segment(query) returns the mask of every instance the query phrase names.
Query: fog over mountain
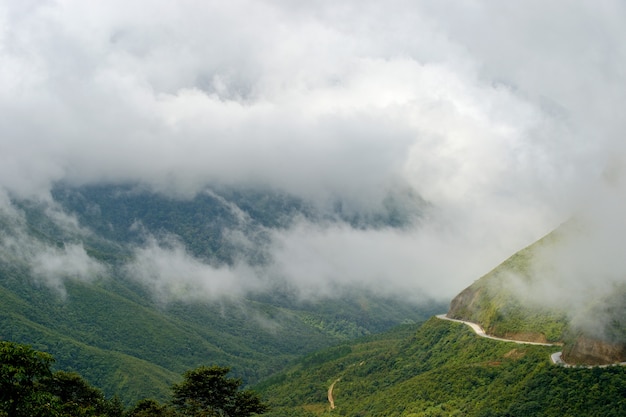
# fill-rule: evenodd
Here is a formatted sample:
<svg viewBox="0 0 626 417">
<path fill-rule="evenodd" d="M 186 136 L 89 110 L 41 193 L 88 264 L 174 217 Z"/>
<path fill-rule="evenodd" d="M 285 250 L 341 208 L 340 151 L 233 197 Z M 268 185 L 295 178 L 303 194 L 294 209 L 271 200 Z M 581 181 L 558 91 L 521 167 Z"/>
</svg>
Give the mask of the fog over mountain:
<svg viewBox="0 0 626 417">
<path fill-rule="evenodd" d="M 273 262 L 260 269 L 243 261 L 229 266 L 210 265 L 195 258 L 178 243 L 155 240 L 135 250 L 136 260 L 127 269 L 153 285 L 156 292 L 174 292 L 180 284 L 208 296 L 264 288 L 270 276 L 280 276 L 298 288 L 303 296 L 333 294 L 339 286 L 359 285 L 386 293 L 449 298 L 512 253 L 539 238 L 576 214 L 587 226 L 581 238 L 558 254 L 564 266 L 587 259 L 606 259 L 593 273 L 566 273 L 553 292 L 567 300 L 561 288 L 608 288 L 626 281 L 619 241 L 626 223 L 623 214 L 626 193 L 623 181 L 626 81 L 626 6 L 620 1 L 527 1 L 514 3 L 493 1 L 310 1 L 109 1 L 105 2 L 0 0 L 0 178 L 2 213 L 16 220 L 22 215 L 8 202 L 13 198 L 49 201 L 53 185 L 138 184 L 183 200 L 217 186 L 264 187 L 294 195 L 321 209 L 340 203 L 346 212 L 364 215 L 381 212 L 390 196 L 414 194 L 422 203 L 403 206 L 416 216 L 402 227 L 357 227 L 347 222 L 317 222 L 302 218 L 286 228 L 270 230 L 267 248 Z M 80 245 L 69 244 L 64 248 L 39 248 L 17 241 L 40 276 L 84 276 L 103 273 Z M 72 218 L 50 203 L 58 221 L 71 228 Z M 252 245 L 234 232 L 231 238 Z M 4 237 L 4 250 L 13 244 Z"/>
</svg>

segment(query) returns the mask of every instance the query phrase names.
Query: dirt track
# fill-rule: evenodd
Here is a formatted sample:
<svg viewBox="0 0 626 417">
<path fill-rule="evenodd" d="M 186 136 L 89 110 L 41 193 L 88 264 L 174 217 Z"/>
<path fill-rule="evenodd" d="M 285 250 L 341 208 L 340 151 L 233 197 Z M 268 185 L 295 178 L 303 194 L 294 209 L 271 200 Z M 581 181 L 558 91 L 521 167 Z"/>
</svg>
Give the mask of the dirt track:
<svg viewBox="0 0 626 417">
<path fill-rule="evenodd" d="M 338 378 L 331 384 L 328 390 L 328 400 L 330 404 L 330 408 L 331 410 L 335 408 L 333 393 L 333 390 L 336 383 L 340 381 L 340 378 Z"/>
</svg>

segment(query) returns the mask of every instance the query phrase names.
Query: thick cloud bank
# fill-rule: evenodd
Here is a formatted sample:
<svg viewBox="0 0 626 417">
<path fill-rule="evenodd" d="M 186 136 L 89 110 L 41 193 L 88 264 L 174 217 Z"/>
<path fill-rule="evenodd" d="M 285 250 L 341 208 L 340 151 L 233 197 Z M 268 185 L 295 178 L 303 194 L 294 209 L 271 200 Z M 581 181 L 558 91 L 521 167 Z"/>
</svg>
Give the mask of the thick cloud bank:
<svg viewBox="0 0 626 417">
<path fill-rule="evenodd" d="M 543 235 L 564 220 L 610 176 L 622 179 L 626 53 L 624 43 L 626 9 L 622 2 L 547 1 L 501 2 L 401 1 L 292 2 L 280 1 L 20 1 L 4 0 L 0 6 L 0 187 L 15 196 L 44 198 L 55 181 L 82 184 L 106 182 L 140 182 L 165 192 L 189 197 L 210 183 L 270 186 L 324 204 L 339 197 L 354 210 L 377 211 L 390 189 L 409 187 L 429 203 L 432 208 L 420 224 L 405 231 L 368 230 L 302 224 L 273 236 L 276 274 L 290 277 L 307 291 L 323 291 L 311 283 L 360 283 L 402 291 L 416 288 L 447 298 L 516 250 Z M 178 248 L 170 248 L 171 266 L 190 262 L 191 285 L 200 287 L 205 271 Z M 611 209 L 596 219 L 604 226 L 625 221 Z M 140 262 L 165 249 L 156 244 L 139 253 Z M 81 249 L 69 246 L 64 253 L 76 259 Z M 244 277 L 233 270 L 218 270 L 219 275 Z M 609 192 L 621 197 L 624 190 L 615 186 Z"/>
</svg>

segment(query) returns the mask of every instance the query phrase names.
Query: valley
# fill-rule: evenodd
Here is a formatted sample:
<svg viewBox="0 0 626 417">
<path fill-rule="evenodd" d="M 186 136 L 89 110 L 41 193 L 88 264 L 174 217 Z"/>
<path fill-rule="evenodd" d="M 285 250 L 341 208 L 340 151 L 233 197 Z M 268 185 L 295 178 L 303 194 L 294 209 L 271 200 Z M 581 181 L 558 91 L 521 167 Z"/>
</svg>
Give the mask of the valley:
<svg viewBox="0 0 626 417">
<path fill-rule="evenodd" d="M 434 416 L 576 415 L 584 410 L 615 410 L 619 416 L 625 406 L 618 394 L 608 398 L 584 387 L 595 386 L 608 392 L 619 392 L 626 383 L 624 367 L 592 366 L 587 362 L 571 363 L 572 329 L 562 311 L 526 308 L 506 287 L 511 270 L 527 274 L 534 250 L 557 238 L 550 237 L 520 251 L 453 298 L 447 315 L 433 316 L 446 307 L 440 302 L 409 303 L 363 289 L 349 288 L 339 297 L 304 300 L 283 282 L 273 281 L 269 291 L 249 291 L 242 295 L 193 297 L 203 290 L 187 277 L 162 282 L 179 283 L 170 288 L 151 285 L 166 278 L 156 272 L 141 280 L 132 279 L 136 269 L 127 266 L 149 250 L 166 257 L 183 250 L 192 253 L 194 258 L 168 258 L 192 276 L 195 272 L 184 268 L 190 263 L 212 271 L 231 268 L 237 258 L 243 255 L 249 264 L 263 269 L 270 260 L 263 244 L 274 227 L 285 227 L 294 215 L 347 221 L 329 214 L 315 213 L 285 196 L 276 196 L 263 202 L 271 206 L 236 211 L 257 197 L 229 202 L 213 193 L 193 201 L 160 200 L 164 196 L 130 193 L 124 188 L 58 190 L 58 203 L 79 222 L 76 226 L 61 225 L 50 213 L 50 206 L 16 200 L 14 213 L 4 213 L 4 251 L 0 267 L 1 331 L 3 338 L 31 345 L 54 356 L 56 369 L 78 372 L 107 396 L 119 396 L 127 407 L 146 397 L 162 402 L 185 370 L 208 364 L 227 366 L 270 405 L 269 417 L 341 415 Z M 98 277 L 87 280 L 69 275 L 56 283 L 38 272 L 15 247 L 42 253 L 49 252 L 70 262 L 69 247 L 82 248 Z M 223 237 L 237 230 L 256 244 L 252 252 L 247 245 L 205 247 L 198 244 L 196 231 L 202 226 L 210 237 L 212 228 Z M 279 224 L 263 220 L 267 209 L 285 214 Z M 92 208 L 108 206 L 118 214 L 104 219 Z M 584 392 L 580 399 L 564 407 L 558 400 Z M 173 222 L 183 213 L 189 224 Z M 560 381 L 546 389 L 545 380 Z M 555 346 L 562 347 L 563 355 L 555 354 Z M 162 240 L 153 249 L 155 236 Z M 142 227 L 134 230 L 139 218 Z"/>
<path fill-rule="evenodd" d="M 275 228 L 285 227 L 298 216 L 325 217 L 341 223 L 345 221 L 329 212 L 316 214 L 297 198 L 285 195 L 234 190 L 204 194 L 192 200 L 179 200 L 126 187 L 57 188 L 53 194 L 57 199 L 54 204 L 15 199 L 10 210 L 0 211 L 0 338 L 31 345 L 56 357 L 55 368 L 79 373 L 109 396 L 118 395 L 127 405 L 146 397 L 164 399 L 183 371 L 205 364 L 228 366 L 250 386 L 283 369 L 289 363 L 313 351 L 370 334 L 379 333 L 403 322 L 420 322 L 442 308 L 442 303 L 425 300 L 419 304 L 375 293 L 367 289 L 336 287 L 334 297 L 304 297 L 282 277 L 268 277 L 260 289 L 247 288 L 236 280 L 234 269 L 243 262 L 260 271 L 270 263 L 267 241 Z M 214 292 L 200 284 L 210 281 L 228 288 Z"/>
</svg>

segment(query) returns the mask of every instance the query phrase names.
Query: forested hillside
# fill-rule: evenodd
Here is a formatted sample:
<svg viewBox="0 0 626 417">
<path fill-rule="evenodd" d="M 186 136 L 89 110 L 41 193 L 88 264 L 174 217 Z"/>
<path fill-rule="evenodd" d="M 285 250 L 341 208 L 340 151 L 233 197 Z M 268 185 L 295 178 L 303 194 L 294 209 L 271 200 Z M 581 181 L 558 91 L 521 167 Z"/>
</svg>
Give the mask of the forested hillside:
<svg viewBox="0 0 626 417">
<path fill-rule="evenodd" d="M 626 414 L 626 368 L 620 366 L 604 368 L 567 368 L 551 364 L 549 356 L 555 347 L 521 345 L 510 342 L 501 342 L 478 337 L 465 325 L 432 318 L 422 326 L 416 325 L 400 327 L 391 332 L 324 350 L 308 356 L 292 367 L 256 387 L 273 407 L 267 416 L 284 417 L 291 416 L 308 417 L 325 415 L 406 417 L 461 416 L 471 417 L 520 416 L 620 416 Z M 330 409 L 329 390 L 331 384 L 334 409 Z"/>
<path fill-rule="evenodd" d="M 214 364 L 232 367 L 234 375 L 242 378 L 246 384 L 254 383 L 281 369 L 288 363 L 306 353 L 360 336 L 383 331 L 403 321 L 417 322 L 442 309 L 441 305 L 401 301 L 356 288 L 337 297 L 304 299 L 279 280 L 256 290 L 234 288 L 232 293 L 207 293 L 187 278 L 197 273 L 197 268 L 221 272 L 242 261 L 253 266 L 267 262 L 263 243 L 273 228 L 285 227 L 295 215 L 344 222 L 340 212 L 314 212 L 298 199 L 281 194 L 235 191 L 202 194 L 192 199 L 177 199 L 128 187 L 56 188 L 53 194 L 57 200 L 48 202 L 14 199 L 11 210 L 0 213 L 2 231 L 0 261 L 0 338 L 27 344 L 54 355 L 58 369 L 78 372 L 108 395 L 117 394 L 128 404 L 144 397 L 163 398 L 183 371 L 202 365 Z M 171 267 L 177 275 L 168 278 L 168 287 L 160 292 L 152 276 L 140 278 L 142 264 L 132 263 L 152 248 L 156 248 L 155 263 L 163 253 L 185 254 L 182 262 Z M 372 228 L 382 221 L 393 222 L 391 218 L 372 220 Z M 364 219 L 351 219 L 356 223 L 366 224 Z"/>
</svg>

